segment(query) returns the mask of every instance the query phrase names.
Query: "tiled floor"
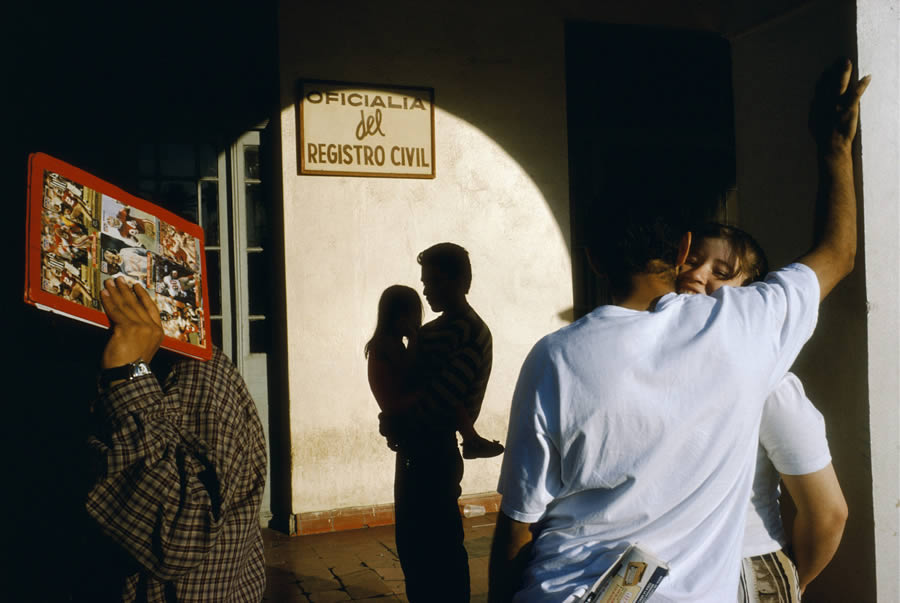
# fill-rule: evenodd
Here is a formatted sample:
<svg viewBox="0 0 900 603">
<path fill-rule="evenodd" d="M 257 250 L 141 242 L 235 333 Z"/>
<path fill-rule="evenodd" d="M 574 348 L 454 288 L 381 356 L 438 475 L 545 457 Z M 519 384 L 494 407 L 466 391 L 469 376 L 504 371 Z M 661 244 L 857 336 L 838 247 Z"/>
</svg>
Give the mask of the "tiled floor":
<svg viewBox="0 0 900 603">
<path fill-rule="evenodd" d="M 336 601 L 406 601 L 403 576 L 396 554 L 393 526 L 371 528 L 306 536 L 288 537 L 270 530 L 263 530 L 268 582 L 264 601 L 280 603 L 328 603 Z M 469 556 L 472 603 L 482 603 L 487 601 L 487 577 L 489 553 L 496 517 L 496 513 L 478 517 L 464 518 L 465 545 Z"/>
</svg>

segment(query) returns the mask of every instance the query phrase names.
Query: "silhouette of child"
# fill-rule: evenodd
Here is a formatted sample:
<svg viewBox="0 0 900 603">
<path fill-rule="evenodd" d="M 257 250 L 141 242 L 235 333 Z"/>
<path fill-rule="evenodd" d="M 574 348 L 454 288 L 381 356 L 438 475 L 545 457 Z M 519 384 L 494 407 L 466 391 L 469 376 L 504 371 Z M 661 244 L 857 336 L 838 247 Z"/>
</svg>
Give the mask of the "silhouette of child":
<svg viewBox="0 0 900 603">
<path fill-rule="evenodd" d="M 368 379 L 371 390 L 382 412 L 386 415 L 400 415 L 414 408 L 422 393 L 416 389 L 415 376 L 416 336 L 422 321 L 422 305 L 420 297 L 414 289 L 400 285 L 393 285 L 384 290 L 379 300 L 377 322 L 374 334 L 366 344 L 364 349 L 368 362 Z M 504 448 L 497 440 L 489 441 L 476 432 L 472 418 L 462 406 L 456 408 L 456 429 L 462 437 L 463 457 L 467 459 L 495 457 L 502 453 Z M 388 445 L 395 451 L 401 444 L 388 435 Z"/>
</svg>

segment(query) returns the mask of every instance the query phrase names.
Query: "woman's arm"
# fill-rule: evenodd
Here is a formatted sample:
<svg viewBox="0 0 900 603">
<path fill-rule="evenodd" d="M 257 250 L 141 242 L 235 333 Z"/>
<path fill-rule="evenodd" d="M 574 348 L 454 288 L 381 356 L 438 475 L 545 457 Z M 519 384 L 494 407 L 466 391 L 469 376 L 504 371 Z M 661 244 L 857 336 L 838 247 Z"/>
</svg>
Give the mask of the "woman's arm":
<svg viewBox="0 0 900 603">
<path fill-rule="evenodd" d="M 847 506 L 832 465 L 828 463 L 826 467 L 816 472 L 804 475 L 782 475 L 783 481 L 795 504 L 797 511 L 792 533 L 792 545 L 799 576 L 801 592 L 827 565 L 833 557 L 840 543 L 848 513 Z"/>
</svg>

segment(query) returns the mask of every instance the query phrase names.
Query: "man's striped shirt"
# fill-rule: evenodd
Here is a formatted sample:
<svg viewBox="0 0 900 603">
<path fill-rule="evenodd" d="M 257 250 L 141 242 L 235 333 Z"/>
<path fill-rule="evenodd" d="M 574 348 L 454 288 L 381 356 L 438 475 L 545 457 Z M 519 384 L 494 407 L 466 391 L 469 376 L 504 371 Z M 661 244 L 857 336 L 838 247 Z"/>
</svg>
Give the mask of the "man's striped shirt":
<svg viewBox="0 0 900 603">
<path fill-rule="evenodd" d="M 449 317 L 444 315 L 422 326 L 418 335 L 417 348 L 420 386 L 423 392 L 422 403 L 419 407 L 422 420 L 436 431 L 443 431 L 450 427 L 450 431 L 457 431 L 455 408 L 462 406 L 474 420 L 478 418 L 492 366 L 492 337 L 489 328 L 470 306 L 463 314 Z"/>
</svg>

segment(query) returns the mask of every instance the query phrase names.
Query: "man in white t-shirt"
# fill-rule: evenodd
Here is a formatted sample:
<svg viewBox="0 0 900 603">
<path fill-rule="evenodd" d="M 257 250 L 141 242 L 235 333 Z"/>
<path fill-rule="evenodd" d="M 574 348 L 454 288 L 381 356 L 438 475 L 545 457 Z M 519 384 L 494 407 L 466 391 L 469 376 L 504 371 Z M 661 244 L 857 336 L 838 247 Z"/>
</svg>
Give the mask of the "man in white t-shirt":
<svg viewBox="0 0 900 603">
<path fill-rule="evenodd" d="M 853 267 L 856 245 L 856 205 L 850 148 L 856 130 L 859 98 L 869 81 L 850 82 L 851 64 L 844 60 L 826 71 L 819 83 L 811 121 L 816 135 L 822 171 L 819 196 L 826 216 L 814 248 L 797 262 L 748 287 L 725 290 L 715 297 L 675 295 L 675 276 L 690 247 L 690 233 L 678 241 L 664 220 L 633 215 L 605 215 L 603 234 L 592 233 L 591 252 L 609 278 L 614 304 L 600 307 L 577 322 L 540 340 L 524 362 L 513 399 L 507 445 L 499 485 L 503 498 L 491 555 L 489 601 L 576 601 L 629 544 L 638 543 L 670 564 L 670 571 L 651 600 L 718 603 L 735 599 L 745 521 L 763 404 L 811 334 L 816 322 L 818 303 Z M 636 206 L 624 204 L 622 214 L 640 211 Z"/>
</svg>

